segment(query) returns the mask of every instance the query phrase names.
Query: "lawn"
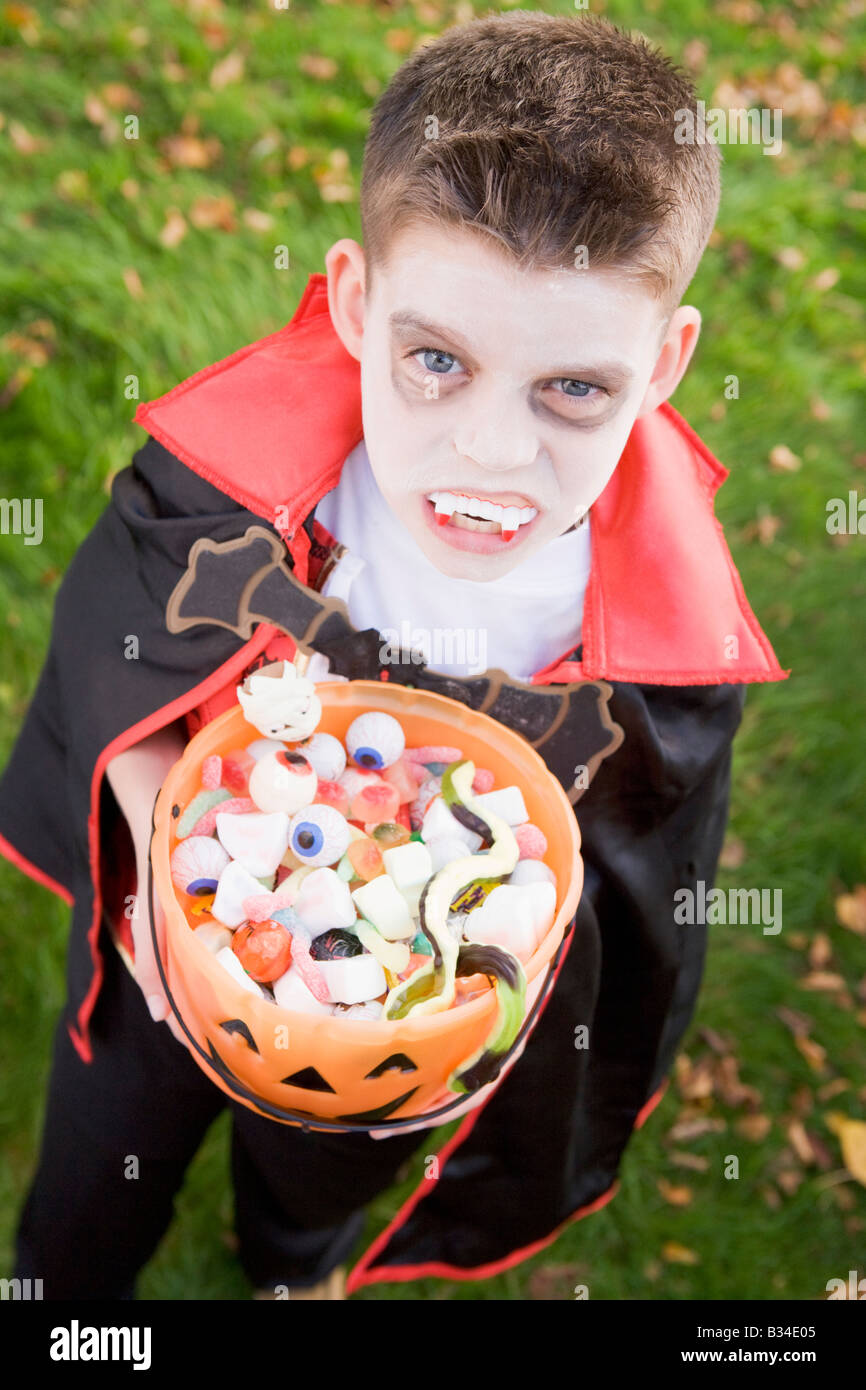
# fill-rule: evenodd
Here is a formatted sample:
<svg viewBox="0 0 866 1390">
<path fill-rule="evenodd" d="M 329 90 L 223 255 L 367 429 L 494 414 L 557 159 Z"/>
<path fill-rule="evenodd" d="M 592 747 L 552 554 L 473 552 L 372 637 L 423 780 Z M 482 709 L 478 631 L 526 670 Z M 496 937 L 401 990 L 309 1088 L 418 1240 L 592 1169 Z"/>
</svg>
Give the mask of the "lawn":
<svg viewBox="0 0 866 1390">
<path fill-rule="evenodd" d="M 828 502 L 864 492 L 866 109 L 863 100 L 866 47 L 862 4 L 620 1 L 590 7 L 658 42 L 693 74 L 706 106 L 782 109 L 784 150 L 768 157 L 758 144 L 725 146 L 722 213 L 688 297 L 704 316 L 699 349 L 673 403 L 731 472 L 715 503 L 747 594 L 790 680 L 751 688 L 735 754 L 732 814 L 718 886 L 782 888 L 784 923 L 776 936 L 748 926 L 714 926 L 699 1007 L 664 1099 L 628 1148 L 615 1200 L 506 1275 L 482 1282 L 425 1281 L 364 1289 L 359 1299 L 571 1299 L 577 1283 L 602 1299 L 817 1299 L 852 1267 L 866 1275 L 866 1171 L 852 1150 L 866 1116 L 866 887 L 863 825 L 866 535 L 828 532 Z M 1 8 L 0 178 L 5 192 L 0 217 L 0 451 L 4 496 L 44 499 L 43 543 L 0 535 L 4 657 L 0 681 L 0 760 L 10 749 L 45 657 L 56 587 L 77 547 L 105 506 L 110 482 L 145 439 L 132 420 L 137 404 L 285 323 L 332 242 L 360 234 L 357 191 L 370 106 L 416 41 L 488 8 L 423 0 L 413 5 L 292 1 L 290 8 L 156 0 L 144 7 L 70 0 L 57 6 L 10 3 Z M 11 1273 L 15 1222 L 36 1161 L 52 1032 L 63 998 L 68 909 L 5 862 L 0 863 L 3 1157 L 0 1163 L 0 1267 Z M 233 1255 L 225 1114 L 192 1163 L 173 1227 L 139 1280 L 142 1299 L 247 1299 L 250 1289 Z M 420 1177 L 421 1152 L 407 1178 L 368 1208 L 368 1239 L 390 1218 Z M 275 269 L 274 246 L 288 248 L 288 266 Z M 525 7 L 574 14 L 569 4 Z"/>
</svg>

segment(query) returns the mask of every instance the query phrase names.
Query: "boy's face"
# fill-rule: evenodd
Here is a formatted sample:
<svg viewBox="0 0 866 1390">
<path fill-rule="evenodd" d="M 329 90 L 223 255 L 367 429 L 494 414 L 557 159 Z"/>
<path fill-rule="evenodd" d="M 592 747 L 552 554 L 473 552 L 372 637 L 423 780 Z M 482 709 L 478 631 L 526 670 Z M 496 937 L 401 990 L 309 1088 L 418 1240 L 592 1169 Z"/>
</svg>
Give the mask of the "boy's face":
<svg viewBox="0 0 866 1390">
<path fill-rule="evenodd" d="M 364 254 L 358 243 L 344 238 L 328 252 L 329 303 L 334 326 L 348 350 L 360 360 L 364 436 L 373 472 L 388 505 L 431 562 L 445 575 L 482 581 L 497 579 L 579 521 L 603 490 L 615 468 L 636 418 L 669 396 L 688 365 L 701 323 L 697 309 L 678 308 L 663 339 L 659 301 L 614 270 L 522 271 L 486 237 L 438 228 L 414 227 L 394 242 L 387 268 L 377 268 L 370 295 L 365 295 Z M 474 520 L 454 508 L 455 501 L 466 511 L 488 511 L 488 518 Z"/>
</svg>

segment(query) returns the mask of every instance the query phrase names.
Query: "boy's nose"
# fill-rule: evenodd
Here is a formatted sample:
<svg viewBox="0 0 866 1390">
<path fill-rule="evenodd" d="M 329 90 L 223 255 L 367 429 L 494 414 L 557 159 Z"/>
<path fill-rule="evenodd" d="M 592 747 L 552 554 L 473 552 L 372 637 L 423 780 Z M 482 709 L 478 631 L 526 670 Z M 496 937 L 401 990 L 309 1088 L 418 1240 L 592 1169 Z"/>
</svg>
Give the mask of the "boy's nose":
<svg viewBox="0 0 866 1390">
<path fill-rule="evenodd" d="M 521 430 L 503 417 L 482 426 L 465 428 L 455 435 L 454 446 L 458 455 L 490 472 L 503 472 L 531 466 L 538 458 L 538 440 L 532 433 Z"/>
</svg>

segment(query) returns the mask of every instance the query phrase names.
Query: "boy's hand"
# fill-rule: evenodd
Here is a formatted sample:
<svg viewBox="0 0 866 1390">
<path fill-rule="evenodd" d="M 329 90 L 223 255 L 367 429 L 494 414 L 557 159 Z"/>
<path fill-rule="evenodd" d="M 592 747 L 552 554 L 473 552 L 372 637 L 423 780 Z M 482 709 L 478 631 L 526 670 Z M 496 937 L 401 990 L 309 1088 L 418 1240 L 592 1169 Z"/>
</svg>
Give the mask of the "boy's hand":
<svg viewBox="0 0 866 1390">
<path fill-rule="evenodd" d="M 128 824 L 134 848 L 137 873 L 137 911 L 132 920 L 132 932 L 135 952 L 135 978 L 141 988 L 151 1015 L 156 1021 L 165 1020 L 175 1037 L 186 1046 L 187 1041 L 172 1013 L 163 989 L 154 953 L 149 912 L 147 903 L 148 871 L 153 810 L 156 797 L 170 769 L 181 756 L 186 745 L 184 728 L 177 723 L 160 730 L 113 758 L 106 767 L 106 775 L 118 805 Z M 164 959 L 165 918 L 161 907 L 154 894 L 154 914 L 161 955 Z"/>
<path fill-rule="evenodd" d="M 138 911 L 132 920 L 132 932 L 135 956 L 135 978 L 143 993 L 149 1010 L 154 1021 L 165 1021 L 178 1041 L 187 1046 L 187 1039 L 178 1024 L 166 998 L 154 952 L 147 896 L 148 866 L 139 862 L 137 868 L 138 891 L 137 896 Z M 154 889 L 153 898 L 153 915 L 160 955 L 165 960 L 165 916 Z"/>
</svg>

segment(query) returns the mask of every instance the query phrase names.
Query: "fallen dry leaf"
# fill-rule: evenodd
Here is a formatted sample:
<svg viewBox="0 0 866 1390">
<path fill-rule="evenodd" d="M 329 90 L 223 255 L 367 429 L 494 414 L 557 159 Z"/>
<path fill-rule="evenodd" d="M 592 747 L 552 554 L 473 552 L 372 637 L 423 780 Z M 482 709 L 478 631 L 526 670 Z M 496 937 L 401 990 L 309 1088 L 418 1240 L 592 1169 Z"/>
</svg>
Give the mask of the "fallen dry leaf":
<svg viewBox="0 0 866 1390">
<path fill-rule="evenodd" d="M 802 269 L 805 264 L 807 259 L 803 251 L 798 247 L 783 247 L 775 254 L 774 259 L 784 268 L 791 271 L 796 271 Z"/>
<path fill-rule="evenodd" d="M 237 226 L 234 210 L 234 198 L 229 194 L 202 196 L 196 199 L 189 211 L 189 221 L 198 229 L 206 229 L 217 228 L 229 232 L 235 231 Z"/>
<path fill-rule="evenodd" d="M 308 75 L 319 80 L 328 80 L 334 77 L 338 71 L 337 62 L 333 59 L 322 55 L 308 54 L 300 57 L 298 65 L 300 69 Z"/>
<path fill-rule="evenodd" d="M 866 1122 L 852 1119 L 838 1112 L 831 1112 L 826 1118 L 827 1127 L 839 1138 L 843 1161 L 848 1172 L 862 1185 L 866 1186 Z"/>
<path fill-rule="evenodd" d="M 812 1039 L 807 1037 L 797 1036 L 794 1043 L 806 1060 L 811 1069 L 817 1072 L 825 1071 L 826 1057 L 826 1049 Z"/>
<path fill-rule="evenodd" d="M 844 988 L 845 982 L 842 976 L 831 972 L 823 971 L 814 971 L 796 981 L 800 988 L 818 991 L 830 991 Z"/>
<path fill-rule="evenodd" d="M 788 1123 L 785 1132 L 800 1161 L 805 1164 L 812 1164 L 816 1162 L 815 1154 L 803 1124 L 798 1118 Z"/>
<path fill-rule="evenodd" d="M 674 1185 L 661 1176 L 657 1181 L 657 1187 L 664 1200 L 674 1206 L 680 1207 L 689 1205 L 692 1200 L 692 1189 L 685 1185 Z"/>
<path fill-rule="evenodd" d="M 141 100 L 140 95 L 127 85 L 119 82 L 104 83 L 100 90 L 101 95 L 107 106 L 113 109 L 127 111 L 141 109 Z"/>
<path fill-rule="evenodd" d="M 839 1077 L 832 1080 L 826 1083 L 818 1089 L 817 1094 L 819 1100 L 825 1101 L 842 1092 L 850 1088 L 851 1084 L 849 1080 Z"/>
<path fill-rule="evenodd" d="M 200 169 L 208 168 L 222 153 L 222 143 L 214 137 L 203 140 L 197 136 L 186 133 L 179 133 L 159 140 L 159 147 L 171 167 L 177 168 Z"/>
<path fill-rule="evenodd" d="M 42 138 L 32 135 L 19 121 L 11 121 L 9 127 L 9 137 L 16 151 L 26 155 L 37 153 L 45 148 L 46 143 Z"/>
<path fill-rule="evenodd" d="M 732 1041 L 708 1026 L 704 1026 L 699 1029 L 699 1035 L 717 1055 L 722 1056 L 734 1051 L 734 1045 Z"/>
<path fill-rule="evenodd" d="M 828 964 L 832 956 L 832 949 L 829 937 L 823 932 L 818 932 L 815 936 L 809 949 L 808 957 L 809 963 L 813 970 L 821 970 Z"/>
<path fill-rule="evenodd" d="M 271 230 L 275 221 L 272 215 L 262 210 L 254 208 L 245 208 L 242 213 L 242 220 L 245 225 L 257 232 L 267 232 Z"/>
<path fill-rule="evenodd" d="M 866 885 L 857 884 L 851 894 L 843 894 L 835 899 L 835 908 L 837 921 L 843 926 L 859 935 L 866 935 Z"/>
<path fill-rule="evenodd" d="M 785 445 L 781 444 L 771 449 L 769 455 L 770 466 L 772 470 L 788 472 L 800 470 L 802 460 Z"/>
<path fill-rule="evenodd" d="M 817 1165 L 821 1170 L 826 1172 L 833 1167 L 834 1159 L 829 1149 L 820 1136 L 812 1131 L 806 1131 Z"/>
<path fill-rule="evenodd" d="M 693 1154 L 689 1152 L 675 1150 L 670 1152 L 668 1156 L 672 1164 L 695 1171 L 704 1172 L 709 1168 L 709 1159 L 704 1156 Z"/>
<path fill-rule="evenodd" d="M 159 241 L 166 249 L 171 249 L 178 245 L 186 236 L 188 229 L 186 221 L 179 209 L 170 207 L 167 211 L 166 221 L 159 235 Z"/>
<path fill-rule="evenodd" d="M 673 1143 L 687 1142 L 708 1133 L 716 1133 L 723 1132 L 727 1127 L 727 1123 L 724 1119 L 705 1116 L 691 1117 L 678 1121 L 668 1132 L 667 1138 Z"/>
<path fill-rule="evenodd" d="M 814 1106 L 814 1099 L 811 1089 L 805 1085 L 800 1085 L 794 1093 L 791 1100 L 791 1105 L 794 1112 L 801 1117 L 810 1114 Z"/>
<path fill-rule="evenodd" d="M 146 295 L 138 272 L 133 268 L 125 268 L 122 273 L 122 277 L 125 287 L 132 298 L 137 299 L 142 299 Z"/>
<path fill-rule="evenodd" d="M 691 1101 L 705 1098 L 713 1094 L 713 1059 L 709 1056 L 702 1057 L 696 1064 L 692 1064 L 689 1058 L 683 1053 L 676 1058 L 675 1069 L 677 1084 L 680 1094 L 684 1100 Z"/>
<path fill-rule="evenodd" d="M 800 931 L 788 932 L 785 942 L 789 949 L 800 950 L 805 950 L 808 946 L 809 940 L 805 932 Z"/>
<path fill-rule="evenodd" d="M 756 1106 L 762 1101 L 762 1095 L 757 1089 L 742 1082 L 738 1076 L 738 1061 L 732 1054 L 715 1060 L 714 1069 L 716 1094 L 724 1105 L 735 1108 L 746 1103 Z"/>
<path fill-rule="evenodd" d="M 764 1140 L 771 1129 L 772 1123 L 770 1117 L 764 1114 L 749 1114 L 736 1119 L 735 1126 L 738 1132 L 748 1139 L 754 1142 L 760 1142 Z"/>
<path fill-rule="evenodd" d="M 824 291 L 834 287 L 840 277 L 840 273 L 838 269 L 833 267 L 828 267 L 820 272 L 809 282 L 809 286 L 819 291 Z"/>
<path fill-rule="evenodd" d="M 240 81 L 244 74 L 244 56 L 235 50 L 215 65 L 210 74 L 210 86 L 215 90 L 220 90 L 233 83 Z"/>
<path fill-rule="evenodd" d="M 700 1263 L 700 1258 L 694 1251 L 676 1242 L 666 1242 L 662 1248 L 661 1255 L 664 1260 L 671 1263 L 694 1265 Z"/>
<path fill-rule="evenodd" d="M 761 1189 L 761 1195 L 767 1206 L 773 1210 L 780 1210 L 782 1203 L 781 1198 L 776 1190 L 771 1187 L 765 1187 Z"/>
<path fill-rule="evenodd" d="M 784 1024 L 796 1037 L 808 1035 L 813 1025 L 812 1021 L 808 1016 L 784 1006 L 779 1006 L 776 1010 L 777 1015 Z"/>
<path fill-rule="evenodd" d="M 776 1182 L 788 1196 L 794 1195 L 801 1184 L 804 1176 L 799 1170 L 793 1169 L 787 1169 L 779 1172 L 776 1177 Z"/>
</svg>

